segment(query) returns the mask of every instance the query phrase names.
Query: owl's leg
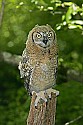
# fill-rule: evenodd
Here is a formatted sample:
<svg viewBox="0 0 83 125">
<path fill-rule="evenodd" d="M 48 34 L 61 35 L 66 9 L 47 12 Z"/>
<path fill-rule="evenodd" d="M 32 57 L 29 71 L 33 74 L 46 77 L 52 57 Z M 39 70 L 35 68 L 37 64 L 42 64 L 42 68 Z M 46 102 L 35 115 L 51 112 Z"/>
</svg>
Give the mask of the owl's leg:
<svg viewBox="0 0 83 125">
<path fill-rule="evenodd" d="M 46 90 L 46 94 L 47 94 L 49 98 L 51 98 L 51 94 L 52 92 L 57 94 L 55 95 L 58 96 L 59 95 L 59 91 L 58 91 L 54 89 L 51 88 Z"/>
<path fill-rule="evenodd" d="M 40 100 L 41 99 L 45 101 L 46 103 L 47 101 L 47 100 L 45 96 L 45 91 L 41 91 L 38 93 L 36 93 L 36 97 L 37 95 L 35 102 L 35 106 L 37 106 L 37 105 Z M 32 95 L 34 92 L 33 90 Z"/>
</svg>

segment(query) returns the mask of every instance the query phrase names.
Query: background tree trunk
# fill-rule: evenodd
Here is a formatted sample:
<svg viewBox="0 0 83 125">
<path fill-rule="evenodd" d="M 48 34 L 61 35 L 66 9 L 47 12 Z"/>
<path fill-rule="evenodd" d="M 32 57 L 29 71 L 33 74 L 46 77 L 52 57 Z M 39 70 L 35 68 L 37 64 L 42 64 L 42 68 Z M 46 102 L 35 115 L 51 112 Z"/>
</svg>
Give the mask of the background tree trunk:
<svg viewBox="0 0 83 125">
<path fill-rule="evenodd" d="M 51 94 L 52 96 L 50 100 L 49 98 L 47 104 L 46 102 L 42 102 L 41 100 L 40 104 L 39 102 L 37 107 L 35 107 L 34 104 L 36 98 L 36 94 L 34 93 L 31 100 L 31 104 L 29 114 L 27 121 L 27 125 L 55 125 L 55 121 L 56 107 L 56 97 L 57 99 L 56 94 L 52 93 Z"/>
<path fill-rule="evenodd" d="M 0 17 L 0 27 L 1 27 L 3 16 L 4 12 L 5 0 L 2 0 L 1 6 Z"/>
<path fill-rule="evenodd" d="M 66 70 L 64 74 L 60 72 L 59 71 L 58 69 L 59 74 L 58 77 L 59 75 L 59 80 L 63 81 L 62 80 L 63 77 L 63 80 L 69 81 L 72 80 L 83 83 L 83 71 L 80 71 L 67 67 L 64 69 L 65 68 L 60 65 L 59 67 L 61 71 L 61 69 Z M 0 52 L 0 62 L 4 62 L 3 61 L 8 63 L 12 65 L 18 66 L 20 61 L 22 57 L 19 55 L 14 54 L 7 52 Z"/>
</svg>

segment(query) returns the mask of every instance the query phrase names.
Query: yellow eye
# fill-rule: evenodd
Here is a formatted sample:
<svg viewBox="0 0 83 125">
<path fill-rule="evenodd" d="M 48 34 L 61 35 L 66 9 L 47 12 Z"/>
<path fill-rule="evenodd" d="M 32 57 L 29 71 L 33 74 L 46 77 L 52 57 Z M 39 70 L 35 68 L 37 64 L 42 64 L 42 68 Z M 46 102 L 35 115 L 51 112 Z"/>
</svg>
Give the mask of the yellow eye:
<svg viewBox="0 0 83 125">
<path fill-rule="evenodd" d="M 38 39 L 42 37 L 42 35 L 38 33 L 36 36 Z"/>
<path fill-rule="evenodd" d="M 48 35 L 48 37 L 51 37 L 52 35 L 51 31 Z"/>
</svg>

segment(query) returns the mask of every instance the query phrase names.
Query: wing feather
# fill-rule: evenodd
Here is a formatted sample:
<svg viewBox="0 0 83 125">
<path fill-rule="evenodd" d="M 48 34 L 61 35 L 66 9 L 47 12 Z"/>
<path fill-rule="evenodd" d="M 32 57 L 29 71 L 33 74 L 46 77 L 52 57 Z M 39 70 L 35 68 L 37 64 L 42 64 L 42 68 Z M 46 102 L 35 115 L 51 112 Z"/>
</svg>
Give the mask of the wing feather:
<svg viewBox="0 0 83 125">
<path fill-rule="evenodd" d="M 21 61 L 19 62 L 19 66 L 18 67 L 20 71 L 21 78 L 24 78 L 24 85 L 27 91 L 28 89 L 29 91 L 29 84 L 32 70 L 30 63 L 30 59 L 28 55 L 28 53 L 26 49 L 26 47 L 23 52 Z"/>
</svg>

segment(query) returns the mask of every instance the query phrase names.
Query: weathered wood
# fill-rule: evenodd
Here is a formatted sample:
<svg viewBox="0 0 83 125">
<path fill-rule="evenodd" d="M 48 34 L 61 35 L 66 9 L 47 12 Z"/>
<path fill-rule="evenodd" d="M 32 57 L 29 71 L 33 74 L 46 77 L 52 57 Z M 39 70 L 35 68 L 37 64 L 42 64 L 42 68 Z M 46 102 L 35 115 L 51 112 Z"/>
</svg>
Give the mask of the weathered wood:
<svg viewBox="0 0 83 125">
<path fill-rule="evenodd" d="M 56 97 L 57 99 L 56 94 L 53 93 L 51 94 L 52 96 L 50 100 L 49 98 L 47 103 L 46 103 L 42 101 L 39 102 L 37 107 L 34 106 L 34 103 L 36 98 L 36 94 L 34 93 L 31 100 L 31 104 L 29 114 L 27 121 L 27 125 L 55 125 L 55 121 L 56 107 Z"/>
</svg>

